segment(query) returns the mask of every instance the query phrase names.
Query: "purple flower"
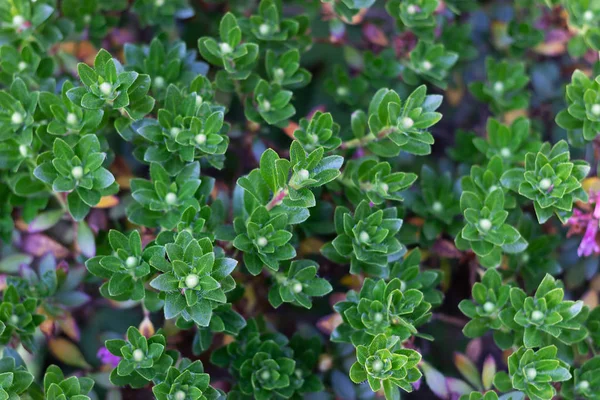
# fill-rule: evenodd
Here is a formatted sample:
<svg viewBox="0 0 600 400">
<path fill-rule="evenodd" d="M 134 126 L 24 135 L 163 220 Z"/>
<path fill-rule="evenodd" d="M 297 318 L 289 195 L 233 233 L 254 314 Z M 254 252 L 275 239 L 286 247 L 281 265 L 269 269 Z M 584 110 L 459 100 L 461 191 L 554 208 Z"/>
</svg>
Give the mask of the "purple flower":
<svg viewBox="0 0 600 400">
<path fill-rule="evenodd" d="M 98 351 L 97 353 L 97 357 L 103 364 L 110 365 L 113 367 L 117 367 L 119 363 L 121 358 L 110 353 L 106 347 L 101 347 Z"/>
<path fill-rule="evenodd" d="M 596 240 L 596 236 L 598 232 L 600 221 L 600 192 L 590 192 L 588 205 L 594 204 L 594 208 L 592 212 L 590 206 L 587 212 L 575 208 L 572 216 L 567 223 L 570 226 L 568 236 L 585 232 L 578 248 L 577 253 L 579 257 L 585 256 L 586 257 L 595 254 L 600 254 L 600 246 Z"/>
</svg>

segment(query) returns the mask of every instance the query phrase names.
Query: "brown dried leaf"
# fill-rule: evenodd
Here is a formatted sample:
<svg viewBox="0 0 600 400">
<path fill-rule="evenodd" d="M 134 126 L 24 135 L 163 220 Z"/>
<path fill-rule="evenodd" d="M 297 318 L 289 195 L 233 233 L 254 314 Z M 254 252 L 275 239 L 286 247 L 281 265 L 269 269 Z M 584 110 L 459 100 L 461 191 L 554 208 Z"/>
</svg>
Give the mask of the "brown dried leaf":
<svg viewBox="0 0 600 400">
<path fill-rule="evenodd" d="M 58 337 L 60 338 L 51 338 L 48 342 L 48 347 L 51 353 L 59 360 L 68 365 L 80 368 L 87 369 L 92 368 L 87 362 L 79 349 L 76 345 L 64 338 Z"/>
</svg>

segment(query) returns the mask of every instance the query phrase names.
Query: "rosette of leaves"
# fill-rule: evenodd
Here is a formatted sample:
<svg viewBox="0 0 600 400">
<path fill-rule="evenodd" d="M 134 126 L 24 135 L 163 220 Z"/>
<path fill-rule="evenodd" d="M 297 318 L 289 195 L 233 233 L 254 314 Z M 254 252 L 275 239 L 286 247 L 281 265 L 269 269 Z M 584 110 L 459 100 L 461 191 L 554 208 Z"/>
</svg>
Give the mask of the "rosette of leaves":
<svg viewBox="0 0 600 400">
<path fill-rule="evenodd" d="M 501 157 L 496 155 L 492 157 L 484 168 L 477 165 L 471 167 L 470 175 L 464 176 L 461 180 L 461 186 L 464 191 L 475 193 L 481 198 L 485 198 L 488 193 L 499 188 L 502 190 L 504 197 L 504 207 L 508 209 L 516 208 L 516 200 L 508 189 L 502 186 L 500 180 L 503 174 L 507 169 Z"/>
<path fill-rule="evenodd" d="M 449 24 L 444 24 L 440 39 L 444 45 L 446 50 L 456 53 L 459 57 L 457 63 L 463 63 L 474 60 L 477 56 L 478 52 L 476 47 L 471 39 L 473 30 L 472 24 L 462 22 Z M 450 8 L 455 5 L 450 2 L 444 4 Z M 455 3 L 464 4 L 468 1 L 459 0 Z"/>
<path fill-rule="evenodd" d="M 273 307 L 277 308 L 284 303 L 291 303 L 296 306 L 300 306 L 310 309 L 312 306 L 312 297 L 321 297 L 331 292 L 333 289 L 330 283 L 325 279 L 316 276 L 319 267 L 317 263 L 311 260 L 296 260 L 291 262 L 290 266 L 285 274 L 279 274 L 275 275 L 276 279 L 269 290 L 268 298 L 270 303 Z"/>
<path fill-rule="evenodd" d="M 500 314 L 500 318 L 505 325 L 517 332 L 523 332 L 523 345 L 527 348 L 533 348 L 548 345 L 555 339 L 564 344 L 571 345 L 582 341 L 588 336 L 588 332 L 584 325 L 590 311 L 581 300 L 577 301 L 564 300 L 564 290 L 551 275 L 546 275 L 533 296 L 528 297 L 522 289 L 515 287 L 510 289 L 510 298 L 511 306 L 503 310 Z"/>
<path fill-rule="evenodd" d="M 487 82 L 474 82 L 469 85 L 469 89 L 473 96 L 482 102 L 488 104 L 492 112 L 498 116 L 509 111 L 523 109 L 528 107 L 530 94 L 524 90 L 530 80 L 525 71 L 525 64 L 521 62 L 514 62 L 503 60 L 498 62 L 489 56 L 486 60 L 486 64 Z"/>
<path fill-rule="evenodd" d="M 431 316 L 431 304 L 425 301 L 423 293 L 416 289 L 406 289 L 406 284 L 396 277 L 387 284 L 383 279 L 375 280 L 367 278 L 364 282 L 360 292 L 349 291 L 345 300 L 335 304 L 334 309 L 341 315 L 343 323 L 336 328 L 331 336 L 331 341 L 351 343 L 355 346 L 362 345 L 368 345 L 376 335 L 381 334 L 398 337 L 402 342 L 418 333 L 416 328 L 429 320 Z"/>
<path fill-rule="evenodd" d="M 592 400 L 596 400 L 600 398 L 600 382 L 598 378 L 600 371 L 600 356 L 596 356 L 586 361 L 580 368 L 573 369 L 573 379 L 561 384 L 561 396 L 568 400 L 572 400 L 578 398 L 583 398 Z"/>
<path fill-rule="evenodd" d="M 50 365 L 46 370 L 43 381 L 44 389 L 45 399 L 50 400 L 62 400 L 66 399 L 87 400 L 91 399 L 88 395 L 91 391 L 94 385 L 94 380 L 87 377 L 80 377 L 72 376 L 66 379 L 63 372 L 57 365 Z"/>
<path fill-rule="evenodd" d="M 418 247 L 405 254 L 403 260 L 393 263 L 390 268 L 390 277 L 400 279 L 401 285 L 405 290 L 412 289 L 416 289 L 422 292 L 424 297 L 424 301 L 430 303 L 434 308 L 442 303 L 444 295 L 441 291 L 437 289 L 443 277 L 443 271 L 435 269 L 421 270 L 420 266 L 422 254 Z"/>
<path fill-rule="evenodd" d="M 541 144 L 537 134 L 531 134 L 530 120 L 523 117 L 519 117 L 509 126 L 499 123 L 496 119 L 488 118 L 486 127 L 487 139 L 477 137 L 473 139 L 473 145 L 483 154 L 489 159 L 495 156 L 499 156 L 506 162 L 508 166 L 513 166 L 521 163 L 528 152 L 535 152 L 540 148 Z"/>
<path fill-rule="evenodd" d="M 462 330 L 466 337 L 473 338 L 483 336 L 488 330 L 494 330 L 494 337 L 498 342 L 504 337 L 502 332 L 495 331 L 506 331 L 499 317 L 500 313 L 508 303 L 510 292 L 510 286 L 503 283 L 501 276 L 497 270 L 493 269 L 488 269 L 483 276 L 481 282 L 476 282 L 472 288 L 472 295 L 473 301 L 463 300 L 459 303 L 459 308 L 470 320 Z"/>
<path fill-rule="evenodd" d="M 103 1 L 91 0 L 80 1 L 76 0 L 67 0 L 61 2 L 61 11 L 64 16 L 74 23 L 74 30 L 81 33 L 85 31 L 96 45 L 107 35 L 109 29 L 118 24 L 118 17 L 110 14 L 104 14 L 102 10 L 113 11 L 121 11 L 127 6 L 124 2 L 119 0 L 110 2 L 104 6 Z"/>
<path fill-rule="evenodd" d="M 487 193 L 485 197 L 481 197 L 472 192 L 464 191 L 461 196 L 460 205 L 464 215 L 466 224 L 455 240 L 458 249 L 463 250 L 472 249 L 477 256 L 481 264 L 486 268 L 499 266 L 503 252 L 510 253 L 517 253 L 527 248 L 527 243 L 521 236 L 518 230 L 505 222 L 509 212 L 504 210 L 504 195 L 501 188 L 497 188 Z"/>
<path fill-rule="evenodd" d="M 216 66 L 224 68 L 227 77 L 223 77 L 223 74 L 219 74 L 224 80 L 243 80 L 247 78 L 253 70 L 259 54 L 259 46 L 255 43 L 248 42 L 242 43 L 242 32 L 239 26 L 236 18 L 232 13 L 228 12 L 221 20 L 219 27 L 219 42 L 213 38 L 203 37 L 198 40 L 199 51 L 202 57 L 210 63 Z"/>
<path fill-rule="evenodd" d="M 22 365 L 17 366 L 14 358 L 5 356 L 0 359 L 0 398 L 7 399 L 20 399 L 25 393 L 32 383 L 34 379 L 33 375 Z"/>
<path fill-rule="evenodd" d="M 305 375 L 308 371 L 302 369 L 302 363 L 310 360 L 302 355 L 297 355 L 292 350 L 286 337 L 276 332 L 270 332 L 266 330 L 264 320 L 260 319 L 252 319 L 240 333 L 235 341 L 214 351 L 211 355 L 211 362 L 216 365 L 229 370 L 236 380 L 236 384 L 229 393 L 230 397 L 243 399 L 250 398 L 260 399 L 281 398 L 292 398 L 297 394 L 318 390 L 321 384 L 309 383 L 315 380 Z M 314 361 L 314 351 L 321 351 L 316 342 L 310 341 L 311 348 L 301 348 L 301 354 L 308 353 L 307 358 L 311 353 Z M 304 371 L 301 375 L 297 370 Z M 294 361 L 299 357 L 299 362 Z"/>
<path fill-rule="evenodd" d="M 238 336 L 240 332 L 246 325 L 246 320 L 239 314 L 235 311 L 230 303 L 226 303 L 218 305 L 214 308 L 209 327 L 198 327 L 194 339 L 192 348 L 195 355 L 200 355 L 211 347 L 214 333 L 223 333 L 234 336 Z M 190 329 L 195 323 L 191 322 L 185 323 L 182 319 L 177 321 L 177 326 L 182 329 Z"/>
<path fill-rule="evenodd" d="M 197 55 L 196 50 L 188 50 L 185 43 L 180 40 L 169 42 L 161 35 L 154 38 L 149 46 L 126 43 L 124 49 L 126 64 L 126 69 L 150 76 L 152 84 L 151 91 L 159 102 L 163 100 L 166 94 L 166 90 L 171 84 L 181 87 L 186 87 L 199 75 L 204 75 L 209 71 L 206 63 L 196 61 Z"/>
<path fill-rule="evenodd" d="M 134 71 L 124 71 L 122 65 L 112 58 L 109 52 L 101 48 L 95 58 L 93 68 L 84 63 L 78 63 L 77 68 L 80 79 L 84 86 L 70 89 L 66 94 L 73 103 L 84 108 L 96 110 L 101 109 L 116 110 L 122 115 L 133 120 L 139 120 L 152 111 L 154 104 L 154 99 L 146 93 L 150 88 L 150 76 L 143 74 L 139 74 Z"/>
<path fill-rule="evenodd" d="M 185 166 L 173 179 L 159 163 L 152 163 L 150 167 L 150 180 L 135 178 L 131 180 L 132 197 L 135 201 L 127 207 L 127 216 L 129 220 L 137 224 L 149 227 L 160 226 L 165 229 L 173 229 L 178 223 L 183 212 L 189 207 L 199 210 L 200 206 L 197 194 L 201 185 L 200 174 L 200 166 L 198 161 Z"/>
<path fill-rule="evenodd" d="M 78 267 L 69 267 L 63 263 L 57 265 L 56 259 L 52 253 L 48 253 L 40 259 L 37 270 L 23 263 L 20 268 L 20 277 L 8 276 L 6 282 L 16 287 L 18 292 L 24 297 L 36 298 L 40 300 L 39 311 L 49 319 L 60 319 L 68 315 L 68 310 L 79 307 L 89 301 L 90 297 L 83 291 L 78 289 L 85 276 L 85 269 Z"/>
<path fill-rule="evenodd" d="M 167 102 L 177 107 L 180 114 L 178 115 L 166 109 L 159 109 L 159 120 L 146 119 L 136 131 L 151 142 L 143 154 L 144 161 L 161 163 L 171 175 L 177 174 L 187 164 L 204 157 L 214 166 L 220 169 L 223 165 L 223 155 L 228 147 L 229 139 L 224 133 L 228 130 L 228 125 L 224 124 L 224 113 L 220 110 L 215 110 L 207 103 L 196 101 L 200 98 L 196 93 L 183 97 L 173 85 L 167 91 Z M 196 114 L 192 116 L 185 116 L 185 114 Z"/>
<path fill-rule="evenodd" d="M 183 231 L 178 234 L 174 243 L 169 243 L 165 245 L 168 262 L 161 253 L 154 255 L 150 260 L 150 265 L 162 272 L 150 282 L 150 286 L 161 292 L 160 296 L 164 299 L 164 314 L 166 319 L 170 319 L 180 316 L 186 321 L 192 321 L 203 328 L 209 326 L 214 308 L 227 302 L 226 293 L 235 288 L 235 281 L 230 275 L 237 264 L 236 260 L 225 257 L 220 253 L 215 253 L 210 239 L 206 238 L 195 240 L 189 232 Z"/>
<path fill-rule="evenodd" d="M 110 339 L 105 342 L 105 346 L 110 353 L 120 358 L 118 366 L 111 371 L 110 378 L 111 383 L 118 386 L 124 386 L 128 385 L 133 388 L 140 388 L 155 380 L 163 381 L 168 370 L 173 364 L 177 357 L 170 352 L 166 351 L 166 341 L 165 336 L 159 333 L 147 338 L 141 334 L 139 330 L 134 327 L 130 327 L 127 331 L 126 340 L 120 339 Z"/>
<path fill-rule="evenodd" d="M 360 101 L 369 87 L 368 81 L 361 76 L 356 76 L 350 77 L 347 71 L 340 64 L 335 64 L 330 75 L 329 79 L 326 80 L 324 85 L 325 89 L 337 102 L 346 104 L 353 106 L 360 104 Z"/>
<path fill-rule="evenodd" d="M 201 206 L 200 210 L 196 210 L 193 206 L 188 207 L 182 214 L 176 228 L 178 233 L 184 230 L 189 231 L 196 240 L 205 237 L 214 240 L 214 233 L 222 219 L 222 215 L 225 211 L 222 203 L 217 201 L 210 206 L 205 205 Z M 171 232 L 165 231 L 165 233 L 174 236 L 176 232 Z"/>
<path fill-rule="evenodd" d="M 109 231 L 108 238 L 112 251 L 111 255 L 92 257 L 86 261 L 86 268 L 94 275 L 108 280 L 100 288 L 100 292 L 104 297 L 118 301 L 132 300 L 137 301 L 142 300 L 145 296 L 145 278 L 152 272 L 148 263 L 152 257 L 164 257 L 165 253 L 164 247 L 156 245 L 142 249 L 142 242 L 140 234 L 137 230 L 132 231 L 128 237 L 114 229 Z"/>
<path fill-rule="evenodd" d="M 319 337 L 315 336 L 306 338 L 296 333 L 291 339 L 289 343 L 290 348 L 293 350 L 296 363 L 294 374 L 291 377 L 291 386 L 298 388 L 296 392 L 299 394 L 313 393 L 323 390 L 323 384 L 317 375 L 313 372 L 318 363 L 322 350 L 322 345 Z"/>
<path fill-rule="evenodd" d="M 567 109 L 560 111 L 556 116 L 555 122 L 561 127 L 567 130 L 568 135 L 571 142 L 582 145 L 584 141 L 591 141 L 597 136 L 600 131 L 600 75 L 593 79 L 588 78 L 584 72 L 577 70 L 572 74 L 571 83 L 566 86 L 566 93 Z"/>
<path fill-rule="evenodd" d="M 364 66 L 363 75 L 368 79 L 372 86 L 377 87 L 385 86 L 391 80 L 397 78 L 402 70 L 402 65 L 398 62 L 394 49 L 385 49 L 378 54 L 368 51 L 363 54 L 363 60 Z"/>
<path fill-rule="evenodd" d="M 174 23 L 179 18 L 183 19 L 193 17 L 195 14 L 194 10 L 189 4 L 187 0 L 136 0 L 132 9 L 139 19 L 141 26 L 153 26 L 157 24 L 164 26 L 165 24 L 170 25 Z"/>
<path fill-rule="evenodd" d="M 534 48 L 544 40 L 544 35 L 542 31 L 535 27 L 531 22 L 525 21 L 520 22 L 513 19 L 508 26 L 508 34 L 510 38 L 510 46 L 511 54 L 518 57 L 524 55 L 528 49 Z"/>
<path fill-rule="evenodd" d="M 590 169 L 589 165 L 584 161 L 580 160 L 570 161 L 569 145 L 563 140 L 552 146 L 547 142 L 542 145 L 537 153 L 530 152 L 526 154 L 524 168 L 517 168 L 506 171 L 501 178 L 502 185 L 533 201 L 536 215 L 540 224 L 545 222 L 555 213 L 561 222 L 565 223 L 572 214 L 573 203 L 578 200 L 587 201 L 588 195 L 582 187 L 581 182 L 587 175 Z"/>
<path fill-rule="evenodd" d="M 311 75 L 309 71 L 300 67 L 300 52 L 296 49 L 292 49 L 278 56 L 274 51 L 268 50 L 265 57 L 265 67 L 267 75 L 270 81 L 283 87 L 290 88 L 300 88 L 309 84 L 311 79 Z"/>
<path fill-rule="evenodd" d="M 253 36 L 260 41 L 280 43 L 291 40 L 299 34 L 304 33 L 304 29 L 308 22 L 304 16 L 293 18 L 281 18 L 282 14 L 282 2 L 275 0 L 261 0 L 258 7 L 258 14 L 250 16 L 248 27 Z M 308 37 L 304 40 L 310 40 Z"/>
<path fill-rule="evenodd" d="M 358 204 L 366 197 L 372 203 L 378 205 L 385 203 L 386 200 L 398 201 L 402 201 L 403 197 L 399 194 L 410 187 L 417 180 L 417 175 L 413 173 L 397 172 L 392 172 L 392 166 L 387 162 L 379 162 L 373 158 L 366 158 L 358 160 L 351 160 L 347 162 L 343 173 L 341 179 L 345 186 L 345 194 L 354 204 Z"/>
<path fill-rule="evenodd" d="M 350 273 L 355 274 L 366 273 L 376 276 L 386 276 L 388 263 L 392 258 L 400 256 L 407 250 L 396 237 L 402 225 L 402 220 L 397 217 L 397 209 L 393 207 L 382 209 L 372 208 L 367 201 L 362 201 L 357 207 L 353 215 L 346 207 L 340 206 L 336 207 L 334 219 L 337 236 L 333 241 L 326 244 L 322 247 L 321 251 L 324 256 L 334 262 L 341 264 L 346 264 L 350 261 Z"/>
<path fill-rule="evenodd" d="M 20 144 L 29 146 L 33 139 L 34 115 L 38 104 L 39 92 L 35 91 L 30 92 L 22 78 L 16 77 L 12 83 L 9 91 L 4 90 L 0 91 L 0 141 L 5 141 L 8 139 L 14 139 Z"/>
<path fill-rule="evenodd" d="M 102 109 L 85 109 L 73 103 L 67 96 L 68 91 L 73 88 L 73 84 L 69 81 L 64 81 L 60 95 L 55 95 L 49 92 L 41 92 L 39 99 L 39 107 L 50 122 L 45 126 L 46 132 L 52 135 L 61 136 L 72 134 L 86 135 L 87 134 L 95 134 L 98 130 L 104 113 Z"/>
<path fill-rule="evenodd" d="M 557 358 L 557 348 L 554 346 L 547 346 L 536 351 L 522 347 L 508 358 L 508 376 L 505 371 L 498 372 L 494 378 L 494 385 L 503 392 L 512 390 L 513 388 L 522 392 L 531 399 L 540 400 L 551 400 L 557 393 L 553 383 L 566 381 L 572 378 L 569 370 L 569 366 L 563 361 Z"/>
<path fill-rule="evenodd" d="M 438 0 L 412 0 L 408 1 L 392 0 L 386 3 L 386 9 L 390 15 L 399 21 L 403 28 L 412 32 L 421 38 L 428 40 L 433 40 L 436 21 L 434 13 L 438 7 Z"/>
<path fill-rule="evenodd" d="M 454 236 L 461 228 L 461 224 L 455 219 L 460 213 L 459 199 L 454 188 L 454 181 L 447 170 L 441 174 L 424 164 L 419 175 L 420 191 L 416 192 L 412 191 L 405 193 L 406 198 L 405 205 L 424 220 L 421 232 L 424 238 L 429 241 L 435 239 L 443 232 L 447 232 Z M 408 230 L 411 226 L 405 226 Z"/>
<path fill-rule="evenodd" d="M 402 73 L 402 76 L 407 83 L 415 85 L 419 83 L 419 78 L 426 80 L 443 89 L 447 87 L 446 81 L 451 70 L 458 60 L 459 56 L 457 53 L 447 50 L 442 43 L 433 43 L 422 40 L 420 40 L 415 48 L 410 53 L 410 59 Z M 436 3 L 438 0 L 431 0 Z"/>
<path fill-rule="evenodd" d="M 524 287 L 527 292 L 534 292 L 547 273 L 555 277 L 562 272 L 562 268 L 556 255 L 556 250 L 561 242 L 561 238 L 557 236 L 547 235 L 543 234 L 542 228 L 534 217 L 526 214 L 522 216 L 517 227 L 521 234 L 529 244 L 526 250 L 521 253 L 509 255 L 508 264 L 508 274 L 519 274 L 523 277 Z"/>
<path fill-rule="evenodd" d="M 573 57 L 582 57 L 590 48 L 596 51 L 600 51 L 600 28 L 598 28 L 600 21 L 600 7 L 597 3 L 587 0 L 575 0 L 564 2 L 564 6 L 567 12 L 568 18 L 568 25 L 575 33 L 568 43 L 569 54 Z"/>
<path fill-rule="evenodd" d="M 0 304 L 0 322 L 4 323 L 4 328 L 0 334 L 0 344 L 6 345 L 14 339 L 18 340 L 24 347 L 30 351 L 35 347 L 34 336 L 37 327 L 45 320 L 44 316 L 36 313 L 38 303 L 38 299 L 31 297 L 26 298 L 22 300 L 20 295 L 15 287 L 11 285 L 4 289 L 2 301 Z"/>
<path fill-rule="evenodd" d="M 331 113 L 324 113 L 318 110 L 309 118 L 302 118 L 299 122 L 299 127 L 293 132 L 294 137 L 302 146 L 307 152 L 311 152 L 318 147 L 322 147 L 327 151 L 332 151 L 341 145 L 342 141 L 339 136 L 340 128 L 339 124 L 334 122 Z"/>
<path fill-rule="evenodd" d="M 284 213 L 270 213 L 266 208 L 261 206 L 256 208 L 247 220 L 240 218 L 234 219 L 234 228 L 237 235 L 233 242 L 233 246 L 243 252 L 244 264 L 249 272 L 253 275 L 259 275 L 264 267 L 272 271 L 279 271 L 280 261 L 292 259 L 296 256 L 296 252 L 293 246 L 289 242 L 292 237 L 292 233 L 286 230 L 288 223 L 288 216 Z"/>
<path fill-rule="evenodd" d="M 39 43 L 42 47 L 46 48 L 55 42 L 61 40 L 63 36 L 61 31 L 57 27 L 52 24 L 48 23 L 50 18 L 56 13 L 54 7 L 50 4 L 42 2 L 18 1 L 13 2 L 4 2 L 0 3 L 0 14 L 2 22 L 2 34 L 6 39 L 7 42 L 20 42 L 29 41 Z"/>
<path fill-rule="evenodd" d="M 290 102 L 293 94 L 291 91 L 285 90 L 278 84 L 273 84 L 261 79 L 256 85 L 253 92 L 253 96 L 246 98 L 244 111 L 247 119 L 256 123 L 260 123 L 264 120 L 267 124 L 283 127 L 287 125 L 288 119 L 294 115 L 296 111 L 294 107 Z"/>
<path fill-rule="evenodd" d="M 43 57 L 34 49 L 32 45 L 25 45 L 19 50 L 11 45 L 5 45 L 0 48 L 0 82 L 7 87 L 13 83 L 15 75 L 27 82 L 27 86 L 36 87 L 40 84 L 38 81 L 49 77 L 53 71 L 53 62 L 51 58 L 47 57 Z"/>
<path fill-rule="evenodd" d="M 244 395 L 260 400 L 264 400 L 278 397 L 287 398 L 291 397 L 295 389 L 290 383 L 295 370 L 295 361 L 291 358 L 286 357 L 282 350 L 273 342 L 265 342 L 258 349 L 251 359 L 246 360 L 240 367 L 239 374 L 240 379 L 238 383 L 239 389 Z"/>
<path fill-rule="evenodd" d="M 344 159 L 338 155 L 324 156 L 324 149 L 320 146 L 308 154 L 299 142 L 293 141 L 290 147 L 290 160 L 280 158 L 274 150 L 268 149 L 261 156 L 259 167 L 246 176 L 239 178 L 237 184 L 244 189 L 243 201 L 246 214 L 251 215 L 257 207 L 263 206 L 275 214 L 285 213 L 289 224 L 297 224 L 306 220 L 309 215 L 307 208 L 314 207 L 316 202 L 313 190 L 330 182 L 339 176 L 339 171 Z M 238 223 L 239 228 L 243 226 Z"/>
<path fill-rule="evenodd" d="M 168 369 L 165 380 L 157 385 L 153 386 L 152 391 L 157 400 L 187 399 L 200 400 L 216 400 L 222 397 L 222 393 L 210 386 L 210 376 L 204 370 L 202 362 L 199 360 L 192 362 L 188 359 L 183 359 L 178 367 L 172 366 Z"/>
<path fill-rule="evenodd" d="M 399 399 L 399 387 L 407 392 L 412 392 L 414 383 L 420 379 L 422 375 L 417 366 L 421 359 L 421 355 L 414 350 L 401 348 L 397 349 L 399 338 L 381 334 L 376 336 L 368 346 L 362 345 L 357 346 L 357 360 L 350 369 L 350 377 L 353 382 L 358 383 L 368 381 L 370 388 L 375 392 L 383 389 L 386 400 Z"/>
<path fill-rule="evenodd" d="M 54 192 L 68 192 L 67 199 L 67 204 L 69 212 L 75 220 L 80 221 L 87 215 L 91 207 L 95 206 L 100 201 L 101 197 L 115 193 L 119 189 L 111 172 L 102 166 L 106 158 L 106 153 L 101 152 L 100 144 L 96 135 L 89 134 L 79 138 L 78 142 L 70 144 L 60 138 L 54 140 L 52 150 L 42 154 L 37 158 L 38 165 L 34 171 L 35 177 L 47 184 L 51 185 Z"/>
<path fill-rule="evenodd" d="M 366 136 L 356 137 L 357 143 L 350 142 L 347 147 L 355 147 L 363 145 L 381 157 L 394 157 L 402 150 L 415 155 L 426 155 L 430 153 L 434 139 L 427 129 L 434 125 L 441 119 L 442 115 L 434 111 L 441 105 L 442 95 L 426 95 L 426 86 L 422 85 L 413 91 L 404 102 L 394 90 L 384 88 L 377 91 L 370 104 L 368 114 L 368 125 L 370 132 Z M 353 129 L 355 136 L 364 134 L 358 125 L 366 125 L 366 121 L 358 116 Z"/>
</svg>

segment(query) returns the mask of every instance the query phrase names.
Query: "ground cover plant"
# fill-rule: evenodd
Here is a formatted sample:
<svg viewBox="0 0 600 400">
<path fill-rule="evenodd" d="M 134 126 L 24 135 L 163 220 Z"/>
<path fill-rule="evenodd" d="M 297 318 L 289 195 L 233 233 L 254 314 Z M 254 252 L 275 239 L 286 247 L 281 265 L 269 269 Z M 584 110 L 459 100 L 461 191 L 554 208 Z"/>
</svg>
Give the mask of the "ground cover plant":
<svg viewBox="0 0 600 400">
<path fill-rule="evenodd" d="M 0 399 L 157 399 L 161 400 L 276 399 L 600 399 L 600 311 L 599 303 L 600 145 L 600 3 L 596 0 L 289 0 L 0 0 Z"/>
</svg>

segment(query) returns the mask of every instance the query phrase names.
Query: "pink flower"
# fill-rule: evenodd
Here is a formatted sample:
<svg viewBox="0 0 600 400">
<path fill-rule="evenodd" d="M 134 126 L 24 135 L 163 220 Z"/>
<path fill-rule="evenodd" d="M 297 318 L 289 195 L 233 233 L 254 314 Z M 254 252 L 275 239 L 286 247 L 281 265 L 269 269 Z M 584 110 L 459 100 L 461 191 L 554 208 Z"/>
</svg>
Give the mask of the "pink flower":
<svg viewBox="0 0 600 400">
<path fill-rule="evenodd" d="M 578 248 L 577 253 L 579 257 L 585 256 L 586 257 L 595 254 L 600 254 L 600 246 L 596 240 L 596 236 L 598 232 L 600 221 L 600 192 L 590 192 L 588 205 L 594 204 L 593 212 L 590 207 L 586 212 L 579 209 L 575 209 L 572 216 L 567 223 L 570 227 L 569 228 L 568 236 L 584 232 L 582 240 Z"/>
<path fill-rule="evenodd" d="M 106 347 L 102 347 L 98 350 L 97 355 L 97 357 L 103 364 L 107 365 L 111 365 L 111 366 L 116 368 L 118 365 L 120 361 L 120 357 L 116 356 L 109 352 L 107 348 Z"/>
</svg>

